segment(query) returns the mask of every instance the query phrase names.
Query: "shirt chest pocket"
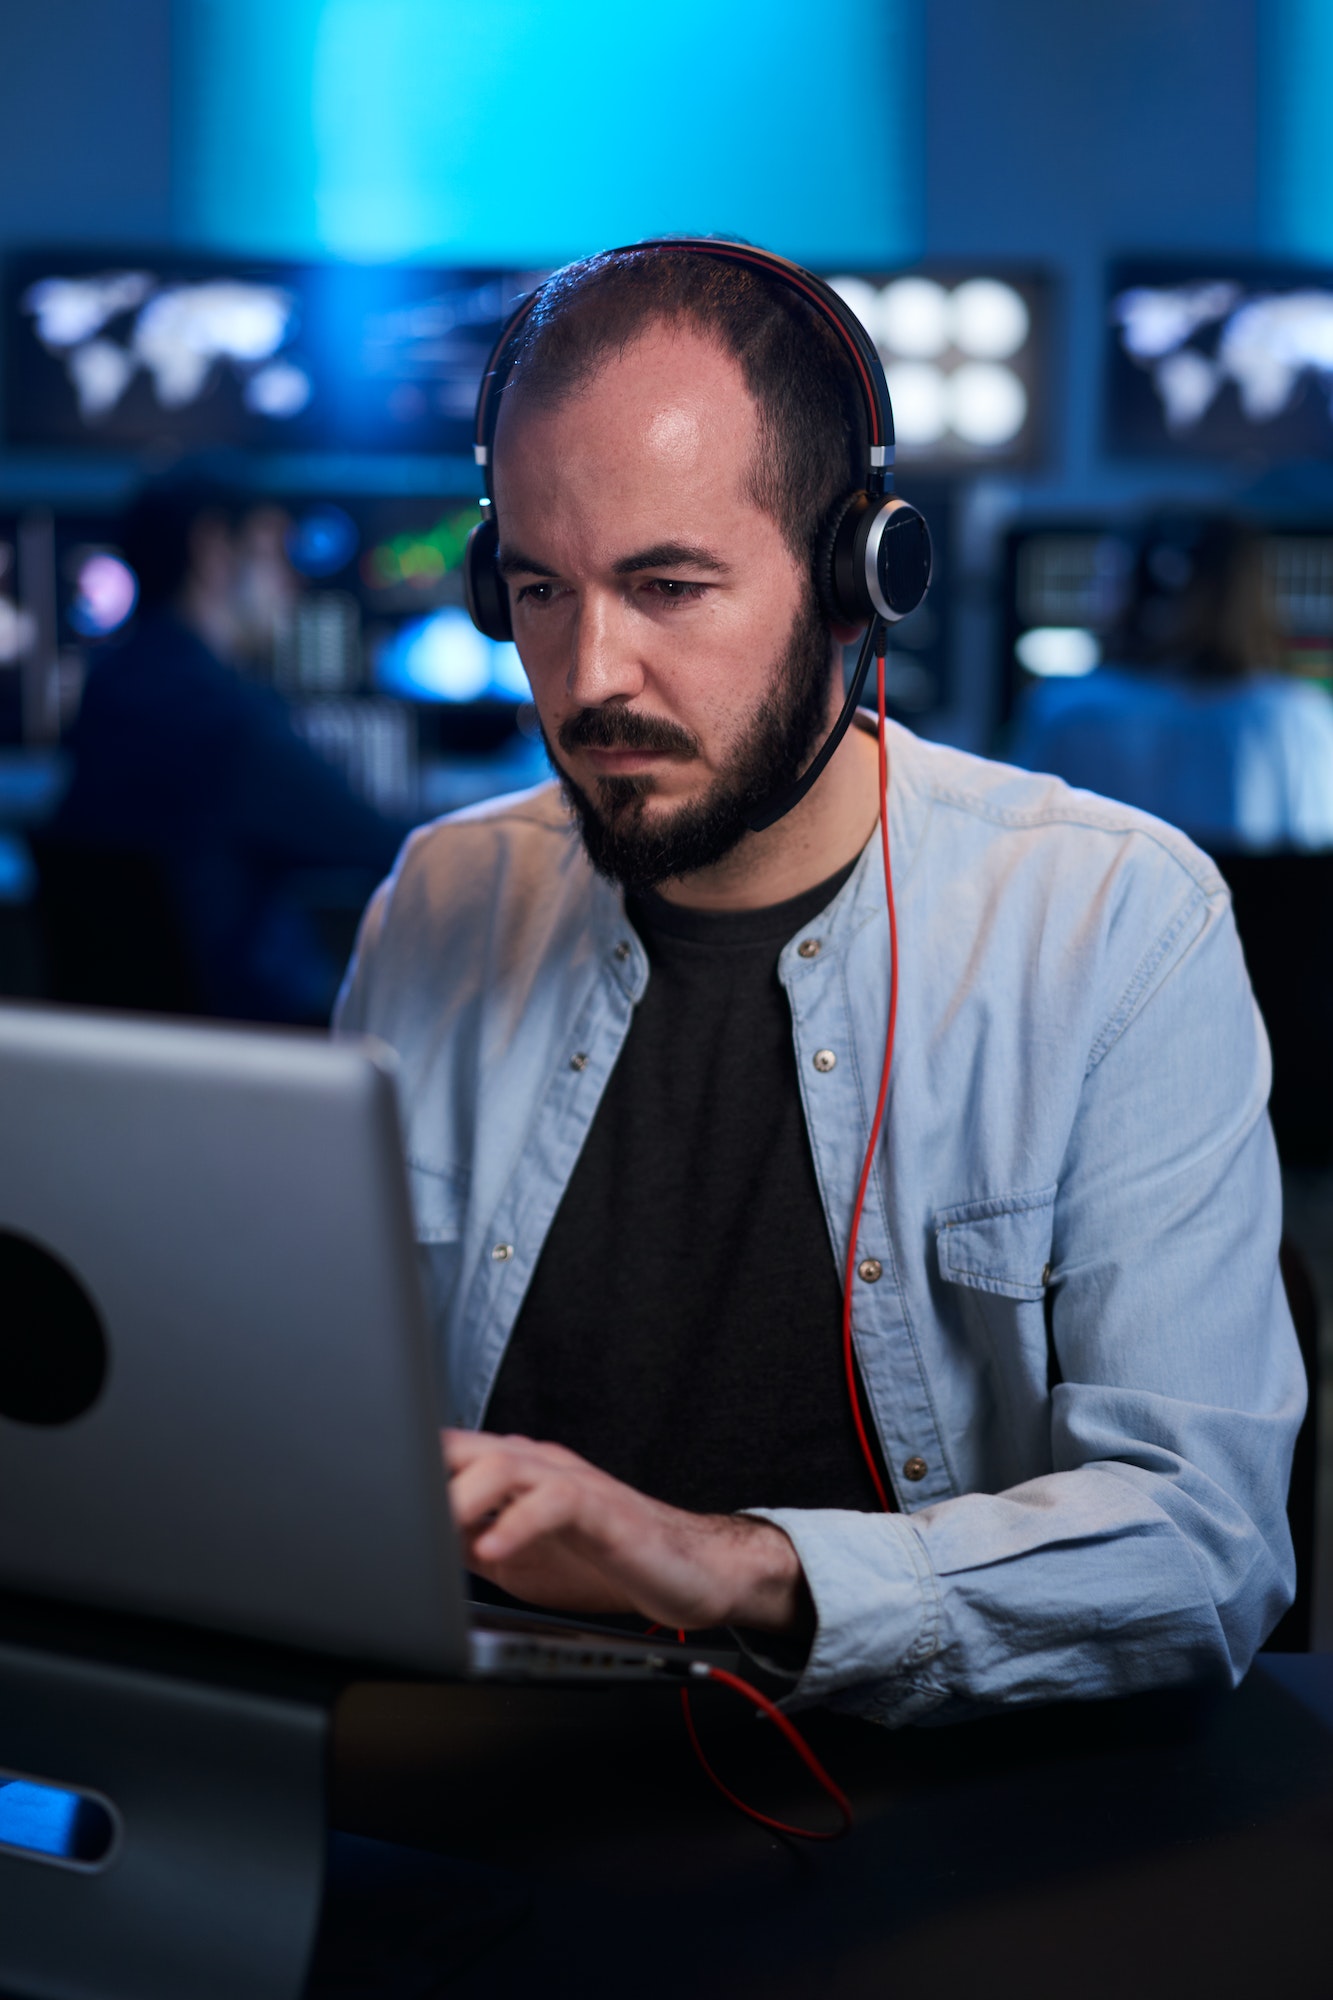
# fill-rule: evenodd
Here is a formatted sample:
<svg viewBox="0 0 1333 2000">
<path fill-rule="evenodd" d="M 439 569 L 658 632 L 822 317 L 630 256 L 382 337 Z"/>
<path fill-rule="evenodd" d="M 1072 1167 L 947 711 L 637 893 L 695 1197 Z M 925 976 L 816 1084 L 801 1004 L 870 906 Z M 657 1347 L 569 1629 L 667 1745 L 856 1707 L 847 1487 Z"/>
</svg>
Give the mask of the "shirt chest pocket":
<svg viewBox="0 0 1333 2000">
<path fill-rule="evenodd" d="M 1008 1299 L 1040 1301 L 1049 1280 L 1056 1187 L 1042 1189 L 980 1199 L 937 1211 L 934 1219 L 939 1275 L 944 1281 Z"/>
<path fill-rule="evenodd" d="M 937 1212 L 934 1218 L 938 1264 L 947 1318 L 982 1380 L 989 1381 L 996 1422 L 987 1455 L 993 1484 L 1003 1488 L 1050 1466 L 1049 1397 L 1059 1374 L 1047 1311 L 1056 1189 L 1052 1187 L 967 1202 Z"/>
</svg>

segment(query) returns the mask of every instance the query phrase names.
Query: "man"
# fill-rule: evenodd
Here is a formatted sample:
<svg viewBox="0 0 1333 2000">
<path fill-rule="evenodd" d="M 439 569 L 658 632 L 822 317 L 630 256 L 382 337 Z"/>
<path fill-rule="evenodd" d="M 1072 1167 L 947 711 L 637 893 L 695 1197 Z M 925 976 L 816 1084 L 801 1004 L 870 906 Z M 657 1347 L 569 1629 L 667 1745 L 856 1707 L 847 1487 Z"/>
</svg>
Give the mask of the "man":
<svg viewBox="0 0 1333 2000">
<path fill-rule="evenodd" d="M 293 870 L 323 867 L 362 869 L 373 882 L 389 867 L 408 825 L 378 813 L 296 735 L 280 696 L 240 671 L 271 656 L 278 624 L 300 587 L 285 554 L 286 515 L 216 482 L 165 481 L 147 488 L 126 518 L 121 544 L 140 581 L 139 616 L 130 637 L 96 658 L 72 737 L 73 781 L 49 835 L 67 852 L 119 850 L 156 865 L 176 925 L 199 1011 L 238 1018 L 316 1023 L 328 1020 L 339 973 L 292 888 Z"/>
<path fill-rule="evenodd" d="M 1237 1679 L 1292 1592 L 1284 1485 L 1305 1392 L 1276 1266 L 1280 1196 L 1264 1110 L 1268 1062 L 1218 876 L 1184 839 L 1133 811 L 891 731 L 889 808 L 902 969 L 893 1091 L 856 1250 L 855 1345 L 877 1462 L 897 1506 L 879 1510 L 841 1380 L 839 1273 L 884 1045 L 890 976 L 874 733 L 854 728 L 803 803 L 762 834 L 746 822 L 809 761 L 837 712 L 840 641 L 819 609 L 817 524 L 864 472 L 839 343 L 779 283 L 678 251 L 647 248 L 571 266 L 533 314 L 498 416 L 493 491 L 516 638 L 561 784 L 446 820 L 415 837 L 370 909 L 337 1018 L 400 1051 L 412 1182 L 456 1430 L 445 1435 L 454 1509 L 473 1570 L 526 1602 L 697 1628 L 730 1623 L 793 1676 L 794 1694 L 896 1722 L 1002 1702 L 1112 1693 L 1194 1676 Z"/>
</svg>

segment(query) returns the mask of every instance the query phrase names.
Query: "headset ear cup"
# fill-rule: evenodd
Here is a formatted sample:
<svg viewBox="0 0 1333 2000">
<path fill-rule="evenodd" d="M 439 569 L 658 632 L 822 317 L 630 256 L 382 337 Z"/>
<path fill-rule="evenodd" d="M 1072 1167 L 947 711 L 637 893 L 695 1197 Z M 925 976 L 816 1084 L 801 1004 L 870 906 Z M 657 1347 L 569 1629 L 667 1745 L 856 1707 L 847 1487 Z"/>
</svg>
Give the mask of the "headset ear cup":
<svg viewBox="0 0 1333 2000">
<path fill-rule="evenodd" d="M 859 490 L 847 495 L 832 515 L 829 568 L 832 617 L 837 621 L 852 626 L 861 626 L 878 614 L 866 581 L 864 558 L 866 533 L 878 504 L 864 491 Z"/>
<path fill-rule="evenodd" d="M 865 492 L 857 490 L 845 495 L 830 511 L 816 541 L 815 570 L 821 608 L 828 622 L 856 626 L 863 625 L 872 613 L 863 581 L 858 590 L 854 560 L 854 546 L 857 522 L 868 502 Z"/>
<path fill-rule="evenodd" d="M 467 608 L 473 623 L 486 637 L 496 641 L 511 641 L 513 636 L 508 588 L 497 567 L 498 528 L 490 511 L 470 532 L 464 557 L 464 585 Z"/>
<path fill-rule="evenodd" d="M 860 492 L 849 497 L 833 521 L 830 571 L 832 615 L 839 621 L 858 626 L 873 618 L 895 623 L 919 607 L 930 582 L 932 558 L 929 530 L 922 514 L 907 501 Z"/>
<path fill-rule="evenodd" d="M 928 525 L 919 510 L 907 502 L 896 498 L 887 503 L 882 527 L 876 539 L 875 570 L 879 587 L 881 614 L 887 613 L 891 622 L 906 617 L 922 603 L 931 581 L 933 553 Z M 868 573 L 872 565 L 864 564 Z"/>
</svg>

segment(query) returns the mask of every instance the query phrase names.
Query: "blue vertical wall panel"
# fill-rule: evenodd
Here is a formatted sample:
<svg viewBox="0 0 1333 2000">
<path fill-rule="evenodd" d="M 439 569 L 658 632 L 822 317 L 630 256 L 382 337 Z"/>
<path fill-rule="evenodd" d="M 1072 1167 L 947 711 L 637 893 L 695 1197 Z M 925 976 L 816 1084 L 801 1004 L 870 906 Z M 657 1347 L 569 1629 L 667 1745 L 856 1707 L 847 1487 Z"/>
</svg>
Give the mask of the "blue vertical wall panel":
<svg viewBox="0 0 1333 2000">
<path fill-rule="evenodd" d="M 199 242 L 287 253 L 325 253 L 359 259 L 430 258 L 547 262 L 658 229 L 727 229 L 816 261 L 898 263 L 921 250 L 922 0 L 730 0 L 676 0 L 667 13 L 606 0 L 332 0 L 178 0 L 175 141 L 178 232 Z"/>
<path fill-rule="evenodd" d="M 1257 13 L 1266 0 L 1011 0 L 930 0 L 927 16 L 926 238 L 931 254 L 1005 256 L 1047 264 L 1063 281 L 1062 350 L 1068 366 L 1051 383 L 1061 393 L 1054 440 L 1064 465 L 1049 485 L 1071 504 L 1101 504 L 1141 482 L 1136 474 L 1108 465 L 1101 450 L 1101 392 L 1106 334 L 1104 276 L 1108 258 L 1129 250 L 1257 252 L 1261 237 L 1258 174 Z M 1180 468 L 1179 483 L 1207 485 L 1217 474 Z"/>
<path fill-rule="evenodd" d="M 161 240 L 170 230 L 171 123 L 169 118 L 172 0 L 8 0 L 0 15 L 0 244 L 42 241 Z"/>
<path fill-rule="evenodd" d="M 1260 180 L 1265 242 L 1273 251 L 1333 263 L 1333 0 L 1259 0 L 1260 40 L 1259 82 L 1260 132 Z"/>
</svg>

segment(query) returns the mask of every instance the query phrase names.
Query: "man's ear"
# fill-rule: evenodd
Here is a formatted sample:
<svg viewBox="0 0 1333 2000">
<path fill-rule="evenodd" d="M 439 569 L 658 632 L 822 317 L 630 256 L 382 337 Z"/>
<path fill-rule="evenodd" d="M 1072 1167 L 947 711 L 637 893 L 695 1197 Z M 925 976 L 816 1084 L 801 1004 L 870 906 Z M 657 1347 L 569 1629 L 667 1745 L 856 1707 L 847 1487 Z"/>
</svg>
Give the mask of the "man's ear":
<svg viewBox="0 0 1333 2000">
<path fill-rule="evenodd" d="M 834 622 L 830 626 L 830 634 L 833 641 L 842 648 L 860 641 L 866 628 L 864 623 L 855 625 Z"/>
</svg>

